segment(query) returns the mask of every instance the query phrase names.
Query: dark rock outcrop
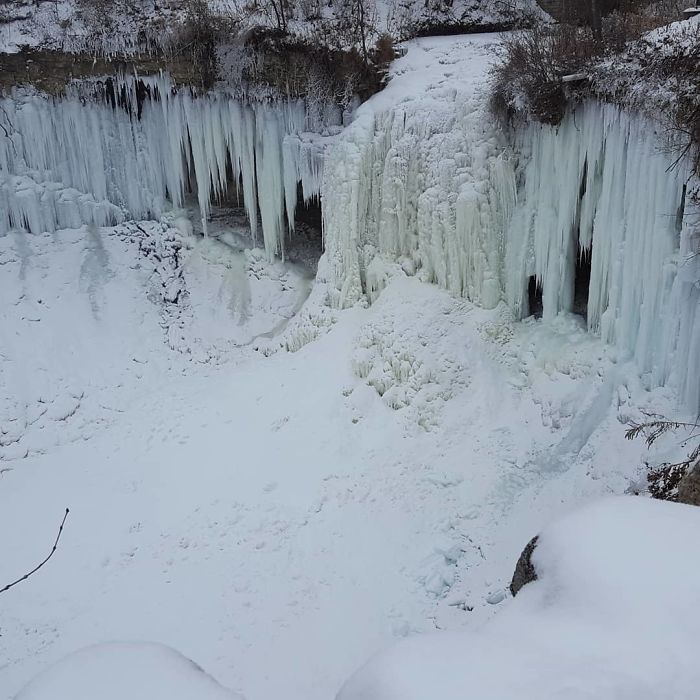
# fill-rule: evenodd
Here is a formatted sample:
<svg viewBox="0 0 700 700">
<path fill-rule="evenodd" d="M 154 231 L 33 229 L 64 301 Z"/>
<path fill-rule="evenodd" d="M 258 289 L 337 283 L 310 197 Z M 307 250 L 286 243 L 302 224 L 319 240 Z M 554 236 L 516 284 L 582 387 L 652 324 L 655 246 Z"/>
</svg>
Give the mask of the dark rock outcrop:
<svg viewBox="0 0 700 700">
<path fill-rule="evenodd" d="M 521 588 L 527 584 L 538 579 L 537 573 L 531 561 L 531 558 L 537 544 L 539 536 L 535 536 L 525 547 L 518 560 L 510 586 L 510 590 L 513 596 L 517 595 Z"/>
<path fill-rule="evenodd" d="M 687 472 L 678 485 L 678 491 L 677 502 L 686 504 L 700 506 L 700 461 L 692 469 Z"/>
</svg>

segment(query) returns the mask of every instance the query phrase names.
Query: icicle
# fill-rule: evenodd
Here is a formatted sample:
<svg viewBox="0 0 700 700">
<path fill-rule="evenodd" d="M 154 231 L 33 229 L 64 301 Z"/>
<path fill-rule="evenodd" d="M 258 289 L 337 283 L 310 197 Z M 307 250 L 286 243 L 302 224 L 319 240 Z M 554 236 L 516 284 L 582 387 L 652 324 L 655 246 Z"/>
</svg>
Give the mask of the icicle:
<svg viewBox="0 0 700 700">
<path fill-rule="evenodd" d="M 327 159 L 323 191 L 325 235 L 333 303 L 343 306 L 355 303 L 364 293 L 372 300 L 378 293 L 379 258 L 397 262 L 407 257 L 420 268 L 423 277 L 488 308 L 505 299 L 518 319 L 528 314 L 528 283 L 533 276 L 542 291 L 544 321 L 574 309 L 576 286 L 579 294 L 587 293 L 587 321 L 589 329 L 617 348 L 619 356 L 635 361 L 648 385 L 674 384 L 692 410 L 700 410 L 700 389 L 696 374 L 700 363 L 700 263 L 691 255 L 689 226 L 678 227 L 677 216 L 689 172 L 685 163 L 670 171 L 670 156 L 657 146 L 651 121 L 608 105 L 585 104 L 556 128 L 532 124 L 519 133 L 517 146 L 522 162 L 522 186 L 517 193 L 513 159 L 505 156 L 491 132 L 474 124 L 474 110 L 462 112 L 446 99 L 425 110 L 422 100 L 406 100 L 379 112 L 364 107 Z M 590 280 L 586 291 L 576 278 L 580 255 L 590 261 Z M 695 237 L 692 250 L 700 249 Z"/>
<path fill-rule="evenodd" d="M 195 184 L 205 236 L 212 203 L 227 193 L 229 162 L 237 192 L 240 183 L 253 237 L 257 238 L 259 209 L 262 221 L 263 239 L 268 255 L 284 254 L 285 206 L 288 220 L 293 224 L 298 181 L 306 198 L 319 195 L 323 155 L 302 136 L 308 120 L 306 104 L 299 99 L 252 106 L 216 93 L 196 99 L 186 91 L 174 92 L 167 76 L 111 78 L 110 89 L 115 103 L 96 101 L 84 86 L 74 85 L 64 99 L 24 96 L 2 99 L 2 119 L 7 121 L 8 136 L 0 129 L 0 232 L 13 227 L 28 227 L 33 231 L 50 230 L 62 222 L 81 223 L 80 216 L 114 222 L 123 211 L 135 218 L 158 217 L 167 206 L 183 207 L 186 183 Z M 70 192 L 61 197 L 58 190 L 71 188 L 90 197 L 78 206 Z M 288 136 L 294 149 L 285 156 L 283 146 Z M 32 186 L 11 176 L 30 178 Z M 338 114 L 330 111 L 331 119 L 338 120 Z"/>
</svg>

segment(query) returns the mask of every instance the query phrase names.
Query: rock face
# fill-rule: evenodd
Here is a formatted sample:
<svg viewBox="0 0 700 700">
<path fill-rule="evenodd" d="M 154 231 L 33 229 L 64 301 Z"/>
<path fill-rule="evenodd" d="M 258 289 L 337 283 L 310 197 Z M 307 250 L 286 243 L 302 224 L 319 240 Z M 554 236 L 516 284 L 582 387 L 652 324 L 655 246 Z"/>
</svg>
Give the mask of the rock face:
<svg viewBox="0 0 700 700">
<path fill-rule="evenodd" d="M 678 488 L 678 495 L 677 499 L 679 503 L 700 506 L 700 462 L 698 462 L 683 478 L 680 482 Z"/>
<path fill-rule="evenodd" d="M 518 560 L 510 586 L 510 590 L 513 596 L 517 595 L 522 587 L 538 578 L 536 571 L 531 561 L 531 557 L 536 547 L 539 536 L 535 536 L 526 546 L 523 551 Z"/>
</svg>

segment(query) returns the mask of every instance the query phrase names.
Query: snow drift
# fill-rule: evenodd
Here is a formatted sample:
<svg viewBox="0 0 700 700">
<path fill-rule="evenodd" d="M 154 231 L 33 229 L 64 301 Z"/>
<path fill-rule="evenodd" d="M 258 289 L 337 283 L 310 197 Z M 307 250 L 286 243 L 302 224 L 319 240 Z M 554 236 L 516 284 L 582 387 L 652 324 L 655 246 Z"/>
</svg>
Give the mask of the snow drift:
<svg viewBox="0 0 700 700">
<path fill-rule="evenodd" d="M 700 570 L 693 540 L 686 535 L 700 528 L 700 508 L 630 497 L 609 499 L 588 506 L 547 527 L 539 539 L 533 560 L 540 579 L 524 587 L 510 606 L 478 630 L 467 633 L 445 633 L 414 637 L 380 654 L 352 677 L 340 692 L 338 700 L 426 700 L 437 697 L 446 700 L 517 698 L 539 700 L 564 697 L 605 699 L 674 697 L 678 700 L 697 697 L 700 672 L 695 652 L 700 626 Z"/>
<path fill-rule="evenodd" d="M 154 700 L 158 698 L 170 700 L 243 700 L 241 696 L 222 687 L 198 665 L 175 650 L 161 644 L 141 642 L 113 642 L 94 645 L 78 651 L 61 660 L 34 679 L 16 696 L 16 700 L 55 700 L 59 698 L 75 700 Z"/>
</svg>

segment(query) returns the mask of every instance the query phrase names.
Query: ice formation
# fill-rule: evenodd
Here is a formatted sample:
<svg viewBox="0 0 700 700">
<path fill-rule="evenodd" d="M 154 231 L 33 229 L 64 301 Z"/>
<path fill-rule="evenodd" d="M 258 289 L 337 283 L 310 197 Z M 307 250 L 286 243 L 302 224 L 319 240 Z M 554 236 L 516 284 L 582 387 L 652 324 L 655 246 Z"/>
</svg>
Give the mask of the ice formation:
<svg viewBox="0 0 700 700">
<path fill-rule="evenodd" d="M 36 233 L 85 224 L 108 225 L 127 217 L 142 218 L 156 217 L 169 207 L 181 208 L 187 189 L 196 190 L 205 234 L 211 202 L 225 195 L 231 182 L 241 190 L 254 238 L 257 234 L 259 209 L 264 246 L 269 256 L 284 254 L 284 237 L 288 221 L 293 222 L 299 182 L 305 199 L 319 195 L 322 161 L 318 144 L 309 134 L 340 122 L 340 115 L 331 108 L 322 113 L 326 123 L 318 125 L 302 100 L 280 100 L 273 103 L 249 102 L 214 93 L 196 98 L 187 90 L 175 91 L 166 77 L 115 80 L 102 86 L 103 100 L 74 93 L 62 99 L 20 94 L 0 101 L 0 234 L 17 227 Z"/>
<path fill-rule="evenodd" d="M 520 136 L 531 155 L 524 170 L 524 182 L 519 205 L 507 231 L 505 251 L 506 283 L 505 298 L 518 317 L 527 314 L 528 277 L 534 275 L 542 290 L 543 315 L 546 320 L 573 308 L 577 260 L 590 260 L 590 279 L 587 283 L 587 328 L 618 349 L 620 359 L 632 358 L 651 386 L 675 383 L 688 407 L 700 409 L 700 266 L 696 216 L 685 196 L 690 171 L 684 162 L 672 167 L 675 157 L 648 119 L 608 105 L 588 103 L 566 118 L 558 129 L 532 125 Z"/>
<path fill-rule="evenodd" d="M 644 117 L 594 102 L 580 106 L 556 128 L 534 124 L 520 130 L 513 150 L 505 147 L 488 127 L 474 121 L 485 116 L 482 110 L 467 111 L 457 100 L 450 115 L 424 109 L 419 100 L 408 100 L 384 110 L 364 111 L 327 158 L 324 198 L 324 231 L 333 285 L 333 301 L 340 306 L 351 305 L 365 293 L 372 300 L 381 287 L 382 269 L 396 262 L 457 294 L 490 308 L 505 300 L 517 319 L 528 315 L 528 287 L 541 289 L 544 320 L 575 310 L 575 287 L 583 285 L 588 327 L 619 350 L 619 360 L 633 359 L 651 386 L 674 383 L 688 407 L 700 410 L 700 281 L 699 243 L 685 199 L 689 170 L 683 162 L 672 168 L 674 157 L 655 134 L 654 124 Z M 586 268 L 590 260 L 590 278 L 577 279 L 577 267 Z"/>
<path fill-rule="evenodd" d="M 205 235 L 211 203 L 233 188 L 241 192 L 255 239 L 260 232 L 268 257 L 284 256 L 285 234 L 293 229 L 297 200 L 323 195 L 324 233 L 332 303 L 341 307 L 379 295 L 392 264 L 490 309 L 505 301 L 516 319 L 529 315 L 530 298 L 539 289 L 545 322 L 564 312 L 579 311 L 577 297 L 583 295 L 588 328 L 618 349 L 620 361 L 633 359 L 650 386 L 672 383 L 692 410 L 700 409 L 700 385 L 695 374 L 700 363 L 700 243 L 693 231 L 695 213 L 685 199 L 689 169 L 661 148 L 652 121 L 598 102 L 581 105 L 556 128 L 534 125 L 520 129 L 512 147 L 489 121 L 479 69 L 458 90 L 449 81 L 413 98 L 388 89 L 358 111 L 357 117 L 329 150 L 318 133 L 341 124 L 339 111 L 295 100 L 246 102 L 217 92 L 196 98 L 187 90 L 175 91 L 167 78 L 123 79 L 93 86 L 90 98 L 75 92 L 62 99 L 17 94 L 0 102 L 0 235 L 13 227 L 38 232 L 86 224 L 107 225 L 129 217 L 157 217 L 169 207 L 182 208 L 187 190 L 196 191 Z M 102 89 L 102 99 L 94 99 L 95 87 Z"/>
</svg>

